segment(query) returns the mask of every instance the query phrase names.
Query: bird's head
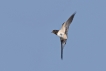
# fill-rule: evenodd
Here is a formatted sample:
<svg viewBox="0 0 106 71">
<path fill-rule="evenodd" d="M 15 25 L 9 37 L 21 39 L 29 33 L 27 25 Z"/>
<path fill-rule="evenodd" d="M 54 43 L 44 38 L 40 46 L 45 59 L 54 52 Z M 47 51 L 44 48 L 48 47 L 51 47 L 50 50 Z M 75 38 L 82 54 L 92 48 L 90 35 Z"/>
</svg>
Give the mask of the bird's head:
<svg viewBox="0 0 106 71">
<path fill-rule="evenodd" d="M 56 36 L 59 30 L 54 30 L 50 33 L 54 33 Z"/>
</svg>

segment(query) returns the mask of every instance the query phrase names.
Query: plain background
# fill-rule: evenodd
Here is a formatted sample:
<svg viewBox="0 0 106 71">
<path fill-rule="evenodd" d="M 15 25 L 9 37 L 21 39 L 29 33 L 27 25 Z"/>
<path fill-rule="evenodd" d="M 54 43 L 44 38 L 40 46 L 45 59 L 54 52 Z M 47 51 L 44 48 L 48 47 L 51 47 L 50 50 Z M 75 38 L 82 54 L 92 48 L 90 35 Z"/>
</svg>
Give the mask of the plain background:
<svg viewBox="0 0 106 71">
<path fill-rule="evenodd" d="M 106 71 L 106 0 L 55 0 L 0 0 L 0 71 Z M 64 49 L 63 61 L 62 59 L 61 61 L 60 52 L 60 38 L 50 32 L 54 29 L 60 29 L 63 22 L 64 22 L 75 12 L 76 12 L 76 14 L 68 32 L 68 38 L 67 43 Z"/>
</svg>

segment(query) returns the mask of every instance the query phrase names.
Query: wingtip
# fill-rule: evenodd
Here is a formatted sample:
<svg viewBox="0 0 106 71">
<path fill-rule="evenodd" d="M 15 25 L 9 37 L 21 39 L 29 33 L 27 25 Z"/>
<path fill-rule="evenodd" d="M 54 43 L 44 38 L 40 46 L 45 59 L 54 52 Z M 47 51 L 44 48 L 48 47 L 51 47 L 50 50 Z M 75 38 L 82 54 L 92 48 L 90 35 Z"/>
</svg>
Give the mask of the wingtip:
<svg viewBox="0 0 106 71">
<path fill-rule="evenodd" d="M 76 14 L 76 10 L 73 14 L 74 16 Z"/>
</svg>

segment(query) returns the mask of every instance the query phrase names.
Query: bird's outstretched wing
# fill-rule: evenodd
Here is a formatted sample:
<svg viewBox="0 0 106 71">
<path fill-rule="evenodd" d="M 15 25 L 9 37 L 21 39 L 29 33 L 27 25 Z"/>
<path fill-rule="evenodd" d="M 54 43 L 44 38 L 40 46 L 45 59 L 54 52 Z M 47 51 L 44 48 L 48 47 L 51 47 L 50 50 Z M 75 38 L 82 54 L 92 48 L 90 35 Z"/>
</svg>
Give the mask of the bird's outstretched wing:
<svg viewBox="0 0 106 71">
<path fill-rule="evenodd" d="M 73 20 L 74 17 L 76 13 L 77 12 L 73 13 L 65 23 L 64 25 L 65 27 L 65 33 L 68 37 L 68 33 L 69 27 L 70 25 Z"/>
<path fill-rule="evenodd" d="M 67 34 L 68 30 L 70 25 L 73 20 L 74 16 L 75 16 L 76 12 L 72 14 L 67 21 L 63 23 L 61 29 L 59 30 Z"/>
<path fill-rule="evenodd" d="M 71 23 L 72 22 L 74 17 L 76 13 L 77 12 L 73 13 L 65 23 L 65 26 L 68 30 Z"/>
<path fill-rule="evenodd" d="M 61 45 L 61 59 L 63 59 L 63 49 L 65 45 L 67 40 L 62 40 L 60 37 Z"/>
</svg>

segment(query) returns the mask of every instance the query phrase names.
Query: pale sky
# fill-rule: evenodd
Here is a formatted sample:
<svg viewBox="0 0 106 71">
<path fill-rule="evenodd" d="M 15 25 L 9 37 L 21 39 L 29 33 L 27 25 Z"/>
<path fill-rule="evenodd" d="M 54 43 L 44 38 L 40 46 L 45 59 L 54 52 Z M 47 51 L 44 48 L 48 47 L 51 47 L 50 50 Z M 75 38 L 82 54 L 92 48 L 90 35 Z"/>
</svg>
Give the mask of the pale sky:
<svg viewBox="0 0 106 71">
<path fill-rule="evenodd" d="M 79 0 L 81 1 L 75 0 L 16 0 L 0 0 L 0 71 L 106 71 L 106 7 L 106 0 Z M 67 43 L 64 49 L 63 58 L 63 60 L 61 60 L 61 55 L 60 38 L 50 32 L 54 29 L 60 29 L 62 25 L 75 11 L 77 13 L 76 14 L 70 27 L 68 34 L 68 38 Z"/>
</svg>

